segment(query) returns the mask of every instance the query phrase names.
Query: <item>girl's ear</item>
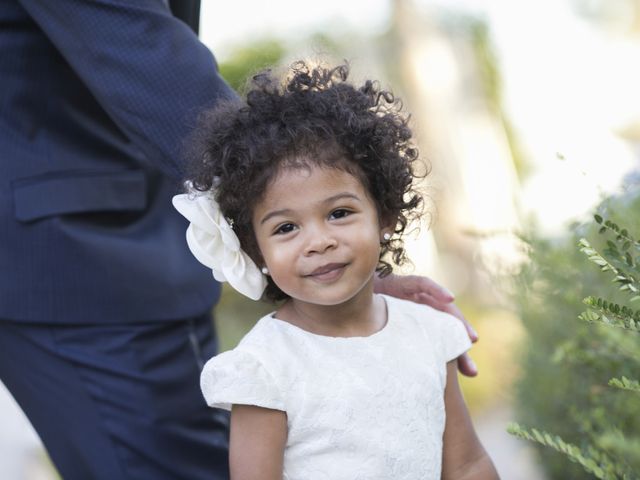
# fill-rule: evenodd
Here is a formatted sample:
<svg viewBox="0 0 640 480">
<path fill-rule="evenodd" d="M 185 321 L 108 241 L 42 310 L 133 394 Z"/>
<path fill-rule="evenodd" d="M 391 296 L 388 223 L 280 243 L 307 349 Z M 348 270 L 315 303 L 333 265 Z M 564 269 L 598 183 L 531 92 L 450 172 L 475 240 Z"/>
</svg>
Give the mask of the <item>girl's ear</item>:
<svg viewBox="0 0 640 480">
<path fill-rule="evenodd" d="M 390 239 L 394 232 L 397 221 L 395 217 L 391 219 L 380 218 L 379 222 L 380 224 L 380 237 L 386 241 Z M 388 236 L 388 238 L 385 237 Z"/>
<path fill-rule="evenodd" d="M 380 240 L 379 240 L 381 245 L 384 244 L 388 243 L 391 239 L 393 235 L 394 231 L 392 228 L 388 227 L 384 227 L 380 229 Z"/>
</svg>

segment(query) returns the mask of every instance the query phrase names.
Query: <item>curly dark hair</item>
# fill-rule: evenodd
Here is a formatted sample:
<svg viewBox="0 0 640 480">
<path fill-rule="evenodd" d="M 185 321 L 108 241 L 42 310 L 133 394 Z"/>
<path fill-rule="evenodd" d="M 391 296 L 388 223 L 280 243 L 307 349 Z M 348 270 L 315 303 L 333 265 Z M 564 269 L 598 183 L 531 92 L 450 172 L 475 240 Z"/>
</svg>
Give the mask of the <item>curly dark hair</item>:
<svg viewBox="0 0 640 480">
<path fill-rule="evenodd" d="M 406 260 L 402 237 L 408 222 L 419 215 L 422 198 L 415 188 L 417 149 L 411 141 L 412 133 L 408 125 L 409 118 L 402 113 L 402 104 L 391 92 L 382 90 L 377 82 L 367 80 L 359 89 L 347 82 L 349 71 L 348 64 L 333 68 L 311 67 L 302 60 L 291 65 L 290 73 L 283 83 L 268 70 L 252 77 L 245 101 L 228 101 L 202 114 L 189 149 L 189 167 L 187 179 L 197 191 L 213 191 L 223 213 L 228 218 L 239 238 L 243 249 L 260 266 L 262 259 L 252 227 L 253 208 L 261 199 L 269 183 L 282 167 L 306 167 L 316 165 L 342 169 L 360 179 L 376 204 L 381 221 L 396 225 L 391 240 L 383 243 L 377 271 L 382 277 L 392 272 L 392 265 L 384 259 L 388 257 L 398 266 Z M 269 277 L 265 296 L 274 301 L 288 298 Z"/>
</svg>

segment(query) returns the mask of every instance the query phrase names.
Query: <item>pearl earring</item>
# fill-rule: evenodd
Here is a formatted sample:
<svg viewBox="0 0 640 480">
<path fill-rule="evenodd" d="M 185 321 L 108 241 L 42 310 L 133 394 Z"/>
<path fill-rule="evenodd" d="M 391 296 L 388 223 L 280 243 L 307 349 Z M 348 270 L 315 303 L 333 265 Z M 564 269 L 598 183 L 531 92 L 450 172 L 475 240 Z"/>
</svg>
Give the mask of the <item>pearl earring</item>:
<svg viewBox="0 0 640 480">
<path fill-rule="evenodd" d="M 388 242 L 391 238 L 391 234 L 389 232 L 385 232 L 383 235 L 383 240 Z"/>
<path fill-rule="evenodd" d="M 269 273 L 269 271 L 267 267 L 266 266 L 261 268 L 261 272 L 265 275 L 268 275 Z"/>
</svg>

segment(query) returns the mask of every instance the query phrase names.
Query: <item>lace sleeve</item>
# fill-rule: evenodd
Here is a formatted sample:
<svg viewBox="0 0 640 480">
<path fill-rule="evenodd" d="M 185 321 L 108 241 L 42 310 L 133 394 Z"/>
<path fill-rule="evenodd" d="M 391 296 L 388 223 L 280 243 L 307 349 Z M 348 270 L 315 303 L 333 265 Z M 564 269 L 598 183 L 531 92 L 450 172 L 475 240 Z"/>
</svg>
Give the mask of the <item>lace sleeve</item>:
<svg viewBox="0 0 640 480">
<path fill-rule="evenodd" d="M 211 359 L 206 363 L 201 375 L 201 388 L 208 406 L 230 410 L 232 404 L 252 405 L 285 411 L 283 398 L 275 380 L 260 361 L 250 353 L 235 349 L 222 353 Z"/>
<path fill-rule="evenodd" d="M 442 343 L 441 347 L 442 349 L 443 360 L 447 362 L 456 358 L 471 348 L 472 345 L 468 335 L 461 321 L 451 315 L 443 314 L 436 321 L 440 323 L 438 326 L 441 332 L 440 336 Z"/>
</svg>

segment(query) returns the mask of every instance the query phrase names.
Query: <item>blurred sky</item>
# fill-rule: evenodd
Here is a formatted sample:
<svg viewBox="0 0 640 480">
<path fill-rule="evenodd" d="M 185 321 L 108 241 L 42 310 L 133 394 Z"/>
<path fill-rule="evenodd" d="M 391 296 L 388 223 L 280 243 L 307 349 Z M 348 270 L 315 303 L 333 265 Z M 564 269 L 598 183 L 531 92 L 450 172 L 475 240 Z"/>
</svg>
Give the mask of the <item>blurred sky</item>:
<svg viewBox="0 0 640 480">
<path fill-rule="evenodd" d="M 613 1 L 618 7 L 609 10 L 608 23 L 603 26 L 576 14 L 577 0 L 510 1 L 506 0 L 414 0 L 414 4 L 426 12 L 441 9 L 478 15 L 488 22 L 503 77 L 505 108 L 535 168 L 522 189 L 522 203 L 529 210 L 536 212 L 550 233 L 559 232 L 566 221 L 589 210 L 602 194 L 616 189 L 623 174 L 638 165 L 638 148 L 620 138 L 619 133 L 634 123 L 640 125 L 640 96 L 636 93 L 640 80 L 640 51 L 638 38 L 623 34 L 632 15 L 624 9 L 625 2 Z M 273 36 L 293 42 L 310 33 L 324 30 L 327 34 L 345 32 L 370 35 L 382 33 L 388 26 L 391 4 L 390 0 L 326 0 L 321 2 L 237 0 L 225 3 L 203 0 L 201 36 L 221 61 L 230 54 L 234 46 L 258 38 Z"/>
</svg>

